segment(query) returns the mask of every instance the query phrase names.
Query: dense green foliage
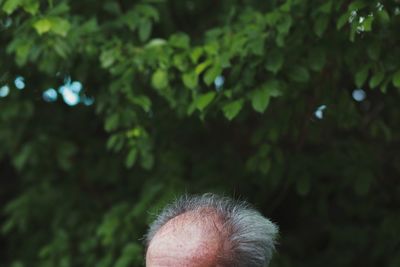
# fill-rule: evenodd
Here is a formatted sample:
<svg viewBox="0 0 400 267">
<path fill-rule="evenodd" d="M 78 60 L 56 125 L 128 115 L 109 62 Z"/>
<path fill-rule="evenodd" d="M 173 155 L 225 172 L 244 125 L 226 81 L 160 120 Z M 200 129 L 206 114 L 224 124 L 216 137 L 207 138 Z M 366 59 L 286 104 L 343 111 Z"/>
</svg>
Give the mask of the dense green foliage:
<svg viewBox="0 0 400 267">
<path fill-rule="evenodd" d="M 154 212 L 175 196 L 185 192 L 196 193 L 214 191 L 246 198 L 281 226 L 279 252 L 273 261 L 272 266 L 381 266 L 400 267 L 400 184 L 400 108 L 400 1 L 294 0 L 244 1 L 90 0 L 0 0 L 0 206 L 1 210 L 0 267 L 77 267 L 81 266 L 114 267 L 143 266 L 143 248 L 140 240 Z M 71 80 L 83 83 L 80 98 L 93 97 L 95 102 L 68 106 L 62 100 L 47 103 L 41 98 L 45 89 L 71 85 Z M 19 76 L 24 77 L 25 89 L 13 81 Z"/>
</svg>

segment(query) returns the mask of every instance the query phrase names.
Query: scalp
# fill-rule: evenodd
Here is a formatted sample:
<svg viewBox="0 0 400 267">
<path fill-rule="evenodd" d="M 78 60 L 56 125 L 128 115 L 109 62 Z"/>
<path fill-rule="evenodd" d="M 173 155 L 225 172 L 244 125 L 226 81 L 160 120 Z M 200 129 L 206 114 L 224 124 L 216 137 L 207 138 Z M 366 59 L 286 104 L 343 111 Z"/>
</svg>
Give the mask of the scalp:
<svg viewBox="0 0 400 267">
<path fill-rule="evenodd" d="M 205 209 L 197 212 L 186 212 L 168 221 L 157 233 L 149 245 L 146 258 L 151 262 L 156 262 L 162 264 L 174 266 L 179 263 L 179 266 L 216 266 L 218 255 L 221 249 L 223 236 L 221 231 L 222 227 L 221 222 L 216 213 L 209 209 Z"/>
</svg>

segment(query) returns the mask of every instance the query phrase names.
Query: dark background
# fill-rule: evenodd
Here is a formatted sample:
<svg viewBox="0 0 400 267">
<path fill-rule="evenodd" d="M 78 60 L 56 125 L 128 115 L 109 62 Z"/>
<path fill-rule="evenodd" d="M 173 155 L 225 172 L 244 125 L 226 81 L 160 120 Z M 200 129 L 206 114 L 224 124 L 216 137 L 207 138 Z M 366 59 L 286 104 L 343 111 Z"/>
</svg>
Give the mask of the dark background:
<svg viewBox="0 0 400 267">
<path fill-rule="evenodd" d="M 79 266 L 114 267 L 143 266 L 143 248 L 141 239 L 156 212 L 175 197 L 185 193 L 215 192 L 247 200 L 280 226 L 281 237 L 272 266 L 381 266 L 396 267 L 400 265 L 400 183 L 399 103 L 400 75 L 400 1 L 313 1 L 309 0 L 273 1 L 130 1 L 0 0 L 0 227 L 0 266 L 58 267 Z"/>
</svg>

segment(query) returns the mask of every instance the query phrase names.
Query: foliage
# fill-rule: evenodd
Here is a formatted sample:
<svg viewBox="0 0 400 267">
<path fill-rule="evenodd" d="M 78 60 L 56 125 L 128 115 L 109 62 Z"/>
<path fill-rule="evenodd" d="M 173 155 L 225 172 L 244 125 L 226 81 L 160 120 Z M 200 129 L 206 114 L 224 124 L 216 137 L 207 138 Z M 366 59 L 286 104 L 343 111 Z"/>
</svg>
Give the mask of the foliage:
<svg viewBox="0 0 400 267">
<path fill-rule="evenodd" d="M 282 236 L 273 266 L 399 266 L 399 226 L 399 145 L 400 35 L 400 2 L 360 0 L 182 1 L 151 0 L 133 1 L 1 0 L 0 5 L 0 86 L 7 85 L 11 92 L 0 100 L 0 157 L 1 177 L 0 200 L 5 203 L 2 209 L 0 267 L 71 266 L 123 267 L 143 265 L 143 249 L 140 239 L 155 212 L 179 193 L 211 191 L 243 196 L 280 224 Z M 95 104 L 68 106 L 60 102 L 50 103 L 41 100 L 44 90 L 70 84 L 70 78 L 82 82 L 84 88 L 79 97 L 94 97 Z M 353 89 L 364 89 L 368 98 L 359 102 L 352 100 Z M 19 91 L 13 81 L 18 75 L 25 78 L 26 88 Z"/>
</svg>

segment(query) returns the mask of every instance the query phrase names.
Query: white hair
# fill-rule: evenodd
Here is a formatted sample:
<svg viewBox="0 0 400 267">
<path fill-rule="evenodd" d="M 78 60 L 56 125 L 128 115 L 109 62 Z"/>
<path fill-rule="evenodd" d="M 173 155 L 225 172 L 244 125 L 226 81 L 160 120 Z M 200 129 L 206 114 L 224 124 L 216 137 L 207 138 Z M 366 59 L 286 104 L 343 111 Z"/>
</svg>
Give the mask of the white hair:
<svg viewBox="0 0 400 267">
<path fill-rule="evenodd" d="M 218 261 L 218 266 L 227 267 L 266 267 L 268 266 L 273 254 L 278 233 L 278 226 L 263 216 L 246 202 L 236 200 L 226 197 L 222 197 L 208 192 L 207 194 L 190 196 L 186 195 L 181 197 L 165 207 L 150 226 L 147 235 L 145 236 L 146 248 L 147 249 L 151 241 L 160 228 L 165 225 L 168 221 L 179 215 L 189 212 L 200 212 L 205 209 L 213 211 L 220 219 L 224 229 L 224 245 L 225 251 L 221 251 Z"/>
</svg>

